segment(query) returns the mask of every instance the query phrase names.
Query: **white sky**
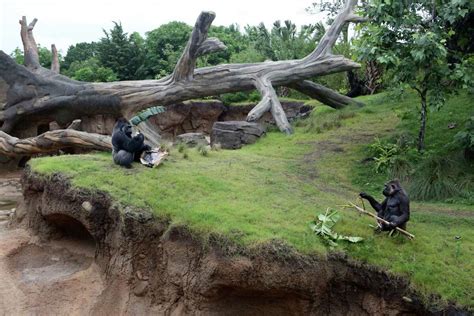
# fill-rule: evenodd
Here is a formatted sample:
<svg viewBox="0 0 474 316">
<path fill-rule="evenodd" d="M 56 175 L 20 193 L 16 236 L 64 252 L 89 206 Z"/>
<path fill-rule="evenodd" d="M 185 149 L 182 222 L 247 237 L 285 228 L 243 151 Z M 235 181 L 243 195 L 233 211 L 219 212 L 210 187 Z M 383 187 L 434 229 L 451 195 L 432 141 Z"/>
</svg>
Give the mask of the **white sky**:
<svg viewBox="0 0 474 316">
<path fill-rule="evenodd" d="M 289 1 L 267 0 L 239 0 L 235 1 L 215 0 L 168 0 L 164 1 L 154 0 L 137 0 L 133 1 L 113 0 L 0 0 L 0 49 L 9 54 L 17 47 L 23 48 L 19 33 L 20 29 L 19 20 L 23 15 L 27 16 L 28 24 L 34 17 L 39 18 L 34 30 L 35 39 L 38 43 L 49 48 L 52 43 L 56 44 L 57 48 L 65 54 L 69 45 L 84 42 L 96 41 L 103 36 L 102 28 L 108 30 L 112 28 L 112 21 L 120 21 L 125 31 L 129 33 L 136 31 L 143 35 L 163 24 L 172 21 L 182 21 L 192 26 L 200 12 L 207 10 L 214 11 L 217 15 L 212 25 L 229 25 L 237 22 L 242 31 L 245 25 L 256 25 L 263 21 L 268 29 L 275 20 L 284 20 L 289 19 L 298 26 L 318 22 L 318 16 L 307 13 L 305 9 L 318 0 L 293 0 Z"/>
</svg>

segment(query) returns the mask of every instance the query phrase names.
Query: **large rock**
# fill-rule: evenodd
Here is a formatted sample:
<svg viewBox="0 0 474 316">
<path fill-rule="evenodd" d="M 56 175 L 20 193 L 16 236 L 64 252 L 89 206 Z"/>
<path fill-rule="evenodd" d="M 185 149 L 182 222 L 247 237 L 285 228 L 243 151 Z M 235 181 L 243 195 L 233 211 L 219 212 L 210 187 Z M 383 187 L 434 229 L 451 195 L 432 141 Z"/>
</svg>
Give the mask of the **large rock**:
<svg viewBox="0 0 474 316">
<path fill-rule="evenodd" d="M 252 123 L 244 121 L 226 121 L 224 122 L 215 122 L 212 129 L 211 138 L 211 145 L 220 144 L 221 148 L 226 149 L 237 149 L 242 147 L 243 145 L 255 143 L 258 138 L 265 134 L 265 130 L 263 126 L 257 123 Z"/>
<path fill-rule="evenodd" d="M 201 144 L 206 146 L 209 144 L 204 134 L 202 133 L 186 133 L 184 134 L 178 135 L 176 138 L 176 143 L 183 143 L 187 145 L 189 147 L 195 147 Z"/>
</svg>

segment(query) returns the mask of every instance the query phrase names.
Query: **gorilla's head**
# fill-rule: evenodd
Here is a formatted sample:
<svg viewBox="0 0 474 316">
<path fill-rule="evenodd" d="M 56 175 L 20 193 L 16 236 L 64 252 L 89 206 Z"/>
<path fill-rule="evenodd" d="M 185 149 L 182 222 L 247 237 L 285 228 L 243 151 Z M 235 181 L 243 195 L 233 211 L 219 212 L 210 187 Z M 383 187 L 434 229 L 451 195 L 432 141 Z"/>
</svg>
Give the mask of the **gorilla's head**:
<svg viewBox="0 0 474 316">
<path fill-rule="evenodd" d="M 124 118 L 119 118 L 116 123 L 116 127 L 118 127 L 120 131 L 124 132 L 128 137 L 131 137 L 132 133 L 132 127 L 130 123 Z"/>
<path fill-rule="evenodd" d="M 400 184 L 399 180 L 395 179 L 386 183 L 383 192 L 384 196 L 389 197 L 387 196 L 392 196 L 398 192 L 402 189 Z"/>
</svg>

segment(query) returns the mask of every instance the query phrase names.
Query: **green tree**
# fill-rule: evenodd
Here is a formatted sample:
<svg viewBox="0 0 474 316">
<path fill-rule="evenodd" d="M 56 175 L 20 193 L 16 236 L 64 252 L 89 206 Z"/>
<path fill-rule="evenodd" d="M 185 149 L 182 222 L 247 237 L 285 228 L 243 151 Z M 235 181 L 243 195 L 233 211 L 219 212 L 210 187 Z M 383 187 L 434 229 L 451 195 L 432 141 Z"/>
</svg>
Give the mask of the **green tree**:
<svg viewBox="0 0 474 316">
<path fill-rule="evenodd" d="M 216 37 L 226 45 L 227 49 L 225 50 L 201 57 L 198 61 L 198 67 L 210 66 L 225 63 L 229 63 L 233 55 L 239 54 L 241 52 L 247 49 L 250 43 L 248 37 L 244 36 L 240 31 L 237 25 L 233 25 L 227 26 L 211 26 L 209 33 L 209 37 Z"/>
<path fill-rule="evenodd" d="M 143 66 L 145 54 L 143 45 L 144 41 L 138 33 L 134 33 L 129 36 L 123 30 L 121 23 L 114 22 L 114 27 L 108 32 L 104 30 L 105 37 L 102 38 L 98 44 L 98 58 L 102 66 L 113 70 L 117 75 L 120 80 L 128 80 L 143 79 L 139 76 L 143 76 L 143 72 L 141 68 Z"/>
<path fill-rule="evenodd" d="M 158 78 L 171 74 L 186 44 L 192 29 L 190 26 L 182 22 L 178 22 L 174 21 L 163 25 L 147 33 L 144 46 L 146 53 L 145 64 L 143 72 L 147 78 Z"/>
<path fill-rule="evenodd" d="M 46 68 L 50 68 L 51 67 L 52 59 L 52 55 L 51 51 L 47 48 L 40 45 L 38 45 L 38 49 L 39 59 L 40 65 Z M 10 55 L 18 64 L 24 64 L 24 57 L 23 52 L 21 49 L 17 47 Z M 61 54 L 58 53 L 58 57 L 61 63 L 62 58 Z"/>
<path fill-rule="evenodd" d="M 64 61 L 61 66 L 61 69 L 67 70 L 73 62 L 80 61 L 84 61 L 90 58 L 98 56 L 98 44 L 95 42 L 88 43 L 86 42 L 82 42 L 74 45 L 69 46 L 65 58 L 64 56 Z"/>
<path fill-rule="evenodd" d="M 370 60 L 375 59 L 390 71 L 390 76 L 394 83 L 409 84 L 420 96 L 420 124 L 418 136 L 418 150 L 422 152 L 425 148 L 425 135 L 428 107 L 437 108 L 443 105 L 447 96 L 460 88 L 465 88 L 472 85 L 472 58 L 466 55 L 454 62 L 448 62 L 449 51 L 446 44 L 455 33 L 452 26 L 457 20 L 465 17 L 474 8 L 474 2 L 467 0 L 406 0 L 402 1 L 380 0 L 372 0 L 367 6 L 365 11 L 370 22 L 362 27 L 362 34 L 359 46 L 361 57 Z"/>
<path fill-rule="evenodd" d="M 104 82 L 117 81 L 118 79 L 117 75 L 113 71 L 112 69 L 101 66 L 99 61 L 95 56 L 85 60 L 71 62 L 70 68 L 66 70 L 64 74 L 75 80 L 90 82 Z"/>
</svg>

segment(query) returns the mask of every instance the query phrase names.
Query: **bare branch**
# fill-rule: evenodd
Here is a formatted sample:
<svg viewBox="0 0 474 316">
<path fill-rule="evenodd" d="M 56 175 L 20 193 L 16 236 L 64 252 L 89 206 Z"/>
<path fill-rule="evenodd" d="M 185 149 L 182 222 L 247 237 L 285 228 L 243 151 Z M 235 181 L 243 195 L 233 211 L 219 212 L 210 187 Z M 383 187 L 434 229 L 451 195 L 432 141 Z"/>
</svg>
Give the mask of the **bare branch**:
<svg viewBox="0 0 474 316">
<path fill-rule="evenodd" d="M 35 155 L 34 154 L 57 152 L 57 150 L 68 147 L 91 149 L 108 151 L 112 149 L 111 140 L 110 136 L 79 131 L 71 129 L 61 130 L 49 131 L 38 136 L 24 139 L 19 139 L 0 131 L 0 154 L 8 156 Z"/>
<path fill-rule="evenodd" d="M 364 104 L 349 97 L 340 94 L 335 91 L 316 83 L 306 80 L 304 81 L 296 82 L 289 85 L 289 87 L 305 94 L 327 105 L 336 109 L 340 109 L 348 105 L 352 104 L 360 106 L 363 106 Z"/>
<path fill-rule="evenodd" d="M 207 38 L 198 49 L 196 53 L 198 57 L 204 55 L 219 51 L 224 50 L 227 48 L 219 39 L 215 38 Z"/>
<path fill-rule="evenodd" d="M 80 130 L 81 128 L 82 121 L 79 119 L 77 119 L 73 121 L 67 128 L 68 129 L 76 130 Z"/>
<path fill-rule="evenodd" d="M 60 70 L 59 58 L 55 44 L 52 44 L 51 46 L 52 56 L 51 71 L 53 71 L 55 73 L 59 74 Z"/>
<path fill-rule="evenodd" d="M 36 42 L 33 35 L 33 30 L 37 21 L 36 17 L 28 26 L 26 16 L 23 16 L 19 22 L 21 26 L 21 30 L 20 32 L 24 50 L 24 65 L 28 68 L 35 69 L 40 67 L 38 50 L 37 47 Z"/>
<path fill-rule="evenodd" d="M 285 113 L 283 109 L 276 93 L 271 83 L 268 79 L 264 78 L 256 78 L 255 82 L 255 86 L 260 93 L 262 97 L 261 101 L 250 111 L 247 117 L 247 122 L 252 122 L 257 120 L 266 112 L 270 110 L 280 131 L 290 134 L 292 133 L 292 128 L 288 121 Z"/>
<path fill-rule="evenodd" d="M 211 24 L 215 17 L 215 12 L 203 12 L 199 15 L 189 40 L 175 68 L 173 75 L 173 80 L 177 82 L 180 81 L 192 81 L 197 57 L 207 49 L 200 50 L 201 47 L 205 42 L 207 38 L 207 33 Z M 205 47 L 212 48 L 211 51 L 215 51 L 216 45 L 215 39 L 206 43 Z"/>
<path fill-rule="evenodd" d="M 330 55 L 332 48 L 336 42 L 346 22 L 361 22 L 365 21 L 365 19 L 354 14 L 353 11 L 357 3 L 357 0 L 346 0 L 344 6 L 338 14 L 329 28 L 325 33 L 323 37 L 315 49 L 311 54 L 306 57 L 306 59 L 311 59 L 318 58 L 322 56 Z"/>
</svg>

